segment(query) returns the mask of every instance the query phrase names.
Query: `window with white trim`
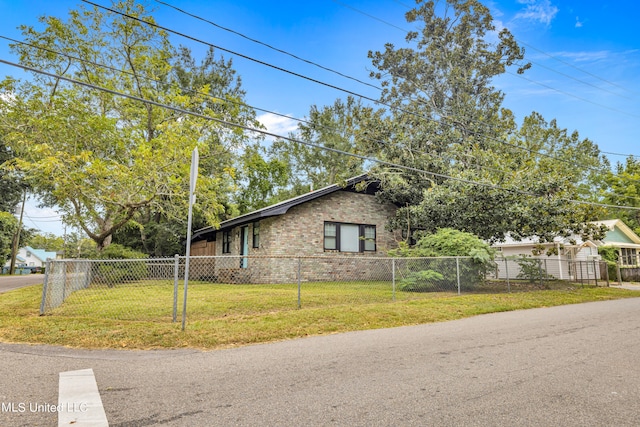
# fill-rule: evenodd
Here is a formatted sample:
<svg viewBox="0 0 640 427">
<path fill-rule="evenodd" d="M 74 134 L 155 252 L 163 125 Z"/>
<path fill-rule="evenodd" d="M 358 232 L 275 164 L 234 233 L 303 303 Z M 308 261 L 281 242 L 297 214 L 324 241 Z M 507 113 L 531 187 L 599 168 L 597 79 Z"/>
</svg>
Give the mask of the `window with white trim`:
<svg viewBox="0 0 640 427">
<path fill-rule="evenodd" d="M 355 253 L 360 252 L 376 252 L 376 225 L 355 224 L 332 222 L 324 222 L 324 249 L 328 251 L 351 252 Z"/>
</svg>

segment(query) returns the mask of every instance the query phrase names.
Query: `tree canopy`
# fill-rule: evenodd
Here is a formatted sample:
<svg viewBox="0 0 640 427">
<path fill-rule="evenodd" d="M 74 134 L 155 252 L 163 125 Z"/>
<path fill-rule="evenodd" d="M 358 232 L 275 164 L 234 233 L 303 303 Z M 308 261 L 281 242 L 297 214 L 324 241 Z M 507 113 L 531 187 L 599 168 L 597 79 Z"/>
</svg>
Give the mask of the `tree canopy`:
<svg viewBox="0 0 640 427">
<path fill-rule="evenodd" d="M 522 73 L 531 66 L 524 62 L 524 52 L 507 29 L 497 32 L 489 9 L 476 0 L 449 0 L 444 2 L 424 1 L 406 15 L 408 22 L 419 24 L 420 30 L 411 32 L 405 37 L 409 46 L 401 48 L 388 44 L 383 51 L 368 53 L 375 68 L 371 75 L 380 80 L 384 89 L 381 100 L 392 107 L 369 115 L 366 126 L 369 131 L 359 142 L 362 150 L 385 161 L 414 168 L 410 170 L 384 165 L 374 167 L 370 174 L 382 183 L 381 199 L 402 206 L 391 226 L 395 228 L 433 232 L 446 226 L 470 232 L 486 240 L 500 240 L 509 232 L 516 238 L 535 235 L 544 239 L 556 235 L 584 231 L 583 223 L 598 217 L 594 209 L 567 201 L 586 193 L 594 185 L 593 176 L 603 171 L 602 159 L 595 144 L 561 128 L 554 121 L 546 122 L 539 113 L 531 113 L 519 129 L 511 111 L 501 106 L 505 95 L 492 85 L 492 80 L 514 66 Z"/>
<path fill-rule="evenodd" d="M 201 64 L 192 59 L 189 50 L 173 48 L 165 32 L 143 22 L 153 22 L 153 18 L 143 6 L 132 0 L 116 2 L 114 8 L 143 20 L 132 20 L 111 12 L 81 8 L 71 11 L 67 22 L 51 16 L 41 18 L 43 30 L 22 26 L 25 44 L 13 44 L 13 51 L 18 54 L 21 64 L 130 96 L 129 98 L 36 73 L 30 80 L 18 81 L 9 78 L 0 83 L 0 91 L 13 96 L 0 99 L 0 126 L 7 142 L 19 152 L 12 169 L 18 171 L 47 204 L 58 207 L 65 222 L 83 230 L 101 249 L 109 244 L 114 233 L 135 219 L 138 213 L 146 209 L 173 219 L 183 217 L 187 202 L 190 153 L 198 145 L 202 160 L 199 181 L 199 211 L 209 224 L 216 224 L 224 208 L 222 203 L 232 183 L 232 164 L 228 161 L 230 151 L 245 139 L 241 132 L 224 129 L 216 122 L 180 112 L 186 110 L 217 118 L 239 122 L 253 121 L 253 112 L 238 107 L 236 101 L 244 95 L 229 62 L 215 59 L 212 50 Z M 155 103 L 173 106 L 173 110 L 130 98 L 141 98 Z"/>
</svg>

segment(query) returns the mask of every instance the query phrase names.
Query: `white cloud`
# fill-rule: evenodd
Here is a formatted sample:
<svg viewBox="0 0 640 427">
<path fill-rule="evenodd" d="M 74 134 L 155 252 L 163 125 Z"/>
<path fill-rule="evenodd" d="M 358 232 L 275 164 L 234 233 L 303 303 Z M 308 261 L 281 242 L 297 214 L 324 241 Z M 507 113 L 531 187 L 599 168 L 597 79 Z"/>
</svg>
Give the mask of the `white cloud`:
<svg viewBox="0 0 640 427">
<path fill-rule="evenodd" d="M 602 50 L 600 51 L 592 51 L 570 52 L 562 51 L 551 53 L 555 57 L 561 57 L 565 58 L 570 59 L 576 62 L 581 62 L 598 61 L 611 58 L 614 53 L 610 51 Z"/>
<path fill-rule="evenodd" d="M 581 28 L 583 26 L 583 22 L 580 21 L 578 16 L 577 18 L 576 16 L 576 22 L 575 27 L 577 28 Z"/>
<path fill-rule="evenodd" d="M 298 122 L 289 116 L 285 117 L 278 115 L 270 113 L 265 113 L 258 116 L 257 119 L 266 129 L 268 132 L 279 135 L 286 136 L 291 132 L 296 131 Z"/>
<path fill-rule="evenodd" d="M 549 25 L 557 14 L 559 9 L 551 4 L 550 0 L 517 0 L 521 4 L 526 5 L 523 11 L 516 14 L 515 19 L 522 19 L 540 22 Z"/>
</svg>

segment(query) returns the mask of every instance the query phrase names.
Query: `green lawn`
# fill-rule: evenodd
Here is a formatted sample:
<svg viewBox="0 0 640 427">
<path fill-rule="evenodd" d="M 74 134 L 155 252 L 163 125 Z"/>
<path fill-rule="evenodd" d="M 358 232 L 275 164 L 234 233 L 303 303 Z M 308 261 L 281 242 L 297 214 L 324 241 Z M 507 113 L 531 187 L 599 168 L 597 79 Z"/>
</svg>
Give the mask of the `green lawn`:
<svg viewBox="0 0 640 427">
<path fill-rule="evenodd" d="M 297 285 L 216 285 L 194 282 L 189 284 L 186 331 L 181 331 L 182 286 L 178 298 L 178 323 L 172 323 L 174 286 L 168 282 L 143 285 L 119 285 L 114 288 L 100 288 L 77 291 L 49 315 L 38 316 L 42 286 L 33 286 L 0 294 L 0 342 L 43 343 L 89 348 L 179 348 L 188 347 L 210 349 L 295 338 L 314 335 L 443 321 L 487 313 L 640 296 L 636 291 L 609 288 L 571 287 L 563 283 L 559 289 L 526 291 L 507 293 L 480 293 L 457 295 L 453 293 L 420 293 L 396 292 L 394 302 L 389 284 L 358 282 L 348 284 L 314 283 L 302 285 L 302 308 L 298 309 Z"/>
</svg>

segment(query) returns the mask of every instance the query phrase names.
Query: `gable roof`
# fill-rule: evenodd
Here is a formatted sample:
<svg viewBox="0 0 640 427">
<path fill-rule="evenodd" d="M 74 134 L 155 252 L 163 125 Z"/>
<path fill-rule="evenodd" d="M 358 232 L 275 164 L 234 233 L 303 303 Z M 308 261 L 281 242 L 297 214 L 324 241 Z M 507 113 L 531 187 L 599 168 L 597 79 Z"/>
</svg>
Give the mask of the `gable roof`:
<svg viewBox="0 0 640 427">
<path fill-rule="evenodd" d="M 191 240 L 201 240 L 209 236 L 215 236 L 215 232 L 222 231 L 259 220 L 264 218 L 281 215 L 285 214 L 291 208 L 338 191 L 347 191 L 356 192 L 355 186 L 368 178 L 368 174 L 363 174 L 347 180 L 344 185 L 334 184 L 275 204 L 225 221 L 221 222 L 218 228 L 211 227 L 206 227 L 195 231 Z M 379 186 L 376 182 L 372 185 L 367 186 L 363 193 L 368 194 L 374 194 L 379 190 Z"/>
<path fill-rule="evenodd" d="M 595 242 L 590 240 L 583 241 L 581 237 L 577 235 L 566 237 L 555 237 L 552 242 L 548 242 L 540 243 L 539 237 L 535 236 L 529 237 L 519 240 L 513 239 L 508 233 L 503 242 L 499 242 L 493 245 L 497 247 L 506 247 L 529 246 L 540 244 L 547 246 L 552 245 L 561 244 L 565 246 L 574 246 L 570 243 L 575 242 L 575 246 L 582 246 L 588 244 L 591 246 L 617 246 L 622 245 L 626 247 L 636 247 L 640 248 L 640 237 L 620 219 L 614 219 L 610 220 L 593 221 L 592 224 L 605 226 L 610 230 L 607 234 L 604 239 Z M 619 238 L 620 234 L 629 240 L 629 242 L 623 240 Z"/>
<path fill-rule="evenodd" d="M 620 219 L 613 219 L 611 220 L 595 221 L 594 223 L 599 225 L 603 225 L 607 227 L 610 231 L 607 235 L 603 241 L 605 245 L 611 245 L 616 243 L 620 243 L 625 244 L 629 242 L 626 242 L 615 240 L 615 232 L 616 228 L 627 238 L 634 244 L 640 244 L 640 237 L 629 227 Z"/>
<path fill-rule="evenodd" d="M 29 252 L 37 258 L 42 262 L 44 263 L 47 259 L 51 259 L 55 261 L 57 253 L 55 252 L 50 252 L 43 249 L 35 249 L 29 246 L 25 246 L 25 250 Z"/>
</svg>

